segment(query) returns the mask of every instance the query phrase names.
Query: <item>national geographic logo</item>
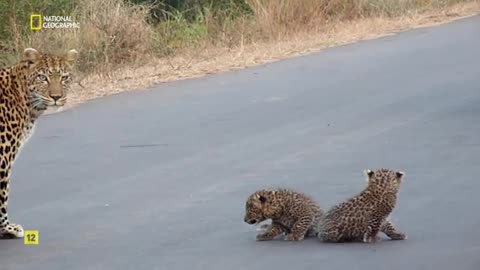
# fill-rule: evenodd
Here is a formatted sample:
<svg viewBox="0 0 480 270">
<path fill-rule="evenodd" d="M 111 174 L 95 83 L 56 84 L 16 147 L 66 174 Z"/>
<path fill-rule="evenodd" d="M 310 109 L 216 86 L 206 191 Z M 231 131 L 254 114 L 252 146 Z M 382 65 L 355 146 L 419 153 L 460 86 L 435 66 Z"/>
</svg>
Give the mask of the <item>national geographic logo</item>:
<svg viewBox="0 0 480 270">
<path fill-rule="evenodd" d="M 63 29 L 73 28 L 77 29 L 80 28 L 80 24 L 74 21 L 71 16 L 43 16 L 39 14 L 32 14 L 30 18 L 30 26 L 31 30 L 52 29 L 64 28 Z"/>
</svg>

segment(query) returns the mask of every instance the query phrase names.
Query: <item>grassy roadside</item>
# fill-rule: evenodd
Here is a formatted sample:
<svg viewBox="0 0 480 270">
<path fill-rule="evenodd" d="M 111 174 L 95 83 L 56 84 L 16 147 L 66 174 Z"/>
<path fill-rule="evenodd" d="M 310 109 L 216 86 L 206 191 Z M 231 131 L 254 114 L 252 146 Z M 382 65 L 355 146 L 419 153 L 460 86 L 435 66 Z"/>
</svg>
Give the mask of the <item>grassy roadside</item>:
<svg viewBox="0 0 480 270">
<path fill-rule="evenodd" d="M 377 37 L 418 27 L 447 22 L 455 19 L 480 13 L 480 2 L 463 0 L 384 0 L 246 0 L 254 14 L 233 15 L 232 11 L 220 13 L 205 9 L 193 20 L 187 20 L 182 13 L 169 13 L 168 19 L 156 24 L 148 23 L 145 19 L 152 7 L 126 4 L 121 0 L 80 0 L 79 8 L 72 7 L 71 13 L 82 25 L 80 30 L 56 30 L 23 34 L 18 24 L 13 27 L 13 41 L 9 45 L 18 51 L 28 46 L 42 47 L 49 51 L 56 51 L 77 48 L 83 56 L 80 66 L 78 80 L 79 84 L 75 84 L 66 109 L 92 99 L 126 91 L 142 89 L 159 83 L 201 76 L 224 71 L 252 66 L 316 51 L 334 46 Z"/>
</svg>

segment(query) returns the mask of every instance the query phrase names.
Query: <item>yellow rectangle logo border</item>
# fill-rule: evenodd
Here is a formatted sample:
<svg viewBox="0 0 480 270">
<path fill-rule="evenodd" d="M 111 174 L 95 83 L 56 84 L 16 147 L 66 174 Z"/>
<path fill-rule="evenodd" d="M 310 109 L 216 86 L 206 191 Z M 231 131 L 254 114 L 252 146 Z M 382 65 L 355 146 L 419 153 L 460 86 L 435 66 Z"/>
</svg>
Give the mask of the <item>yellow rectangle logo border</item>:
<svg viewBox="0 0 480 270">
<path fill-rule="evenodd" d="M 30 26 L 31 30 L 41 30 L 42 28 L 42 18 L 41 14 L 31 14 L 30 21 Z M 34 18 L 38 18 L 38 23 L 39 23 L 37 27 L 34 27 L 33 22 L 34 22 Z"/>
</svg>

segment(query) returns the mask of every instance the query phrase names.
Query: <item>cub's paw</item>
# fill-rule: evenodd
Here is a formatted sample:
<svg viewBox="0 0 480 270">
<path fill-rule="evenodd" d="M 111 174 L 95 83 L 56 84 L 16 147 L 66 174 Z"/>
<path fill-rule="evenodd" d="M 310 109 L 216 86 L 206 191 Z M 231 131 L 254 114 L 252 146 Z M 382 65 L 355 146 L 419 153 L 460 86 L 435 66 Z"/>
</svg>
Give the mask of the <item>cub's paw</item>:
<svg viewBox="0 0 480 270">
<path fill-rule="evenodd" d="M 287 234 L 284 238 L 284 240 L 289 241 L 302 241 L 304 238 L 303 234 L 302 236 L 296 236 L 293 234 Z"/>
<path fill-rule="evenodd" d="M 375 236 L 370 235 L 367 233 L 365 233 L 363 238 L 363 242 L 366 243 L 373 243 L 377 242 L 377 237 Z"/>
<path fill-rule="evenodd" d="M 266 230 L 270 228 L 271 226 L 271 224 L 261 224 L 259 228 L 263 230 Z"/>
<path fill-rule="evenodd" d="M 0 229 L 0 233 L 3 237 L 12 238 L 23 238 L 24 236 L 24 231 L 21 225 L 17 224 L 9 223 L 11 224 L 6 225 L 4 228 Z"/>
<path fill-rule="evenodd" d="M 256 236 L 256 240 L 259 241 L 269 241 L 274 239 L 275 238 L 268 234 L 259 234 Z"/>
<path fill-rule="evenodd" d="M 406 234 L 402 233 L 395 233 L 397 234 L 390 235 L 390 239 L 393 240 L 407 240 L 407 238 L 408 238 Z"/>
<path fill-rule="evenodd" d="M 259 226 L 258 226 L 256 230 L 259 232 L 263 232 L 264 233 L 270 230 L 272 226 L 271 224 L 263 224 Z"/>
</svg>

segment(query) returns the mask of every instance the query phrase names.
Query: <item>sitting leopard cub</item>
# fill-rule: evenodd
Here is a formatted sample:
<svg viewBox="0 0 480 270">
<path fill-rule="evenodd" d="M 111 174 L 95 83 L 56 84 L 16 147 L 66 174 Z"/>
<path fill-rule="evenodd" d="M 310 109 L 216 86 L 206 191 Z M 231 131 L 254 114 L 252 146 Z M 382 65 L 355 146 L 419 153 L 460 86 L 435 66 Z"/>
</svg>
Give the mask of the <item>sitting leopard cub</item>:
<svg viewBox="0 0 480 270">
<path fill-rule="evenodd" d="M 348 200 L 333 207 L 327 211 L 319 224 L 317 237 L 324 242 L 340 242 L 361 241 L 369 243 L 376 241 L 378 232 L 382 232 L 388 236 L 391 240 L 402 240 L 407 239 L 406 235 L 398 231 L 388 219 L 396 204 L 397 194 L 404 176 L 403 172 L 386 169 L 380 169 L 376 170 L 368 170 L 365 172 L 367 179 L 367 187 L 357 195 Z"/>
<path fill-rule="evenodd" d="M 272 220 L 271 225 L 261 227 L 267 231 L 257 235 L 256 240 L 261 241 L 272 240 L 282 233 L 286 234 L 285 240 L 292 241 L 300 241 L 307 237 L 316 235 L 315 226 L 321 217 L 323 212 L 318 203 L 305 194 L 286 189 L 263 189 L 257 191 L 250 195 L 246 203 L 246 211 L 244 221 L 249 224 L 257 224 L 268 219 Z"/>
</svg>

